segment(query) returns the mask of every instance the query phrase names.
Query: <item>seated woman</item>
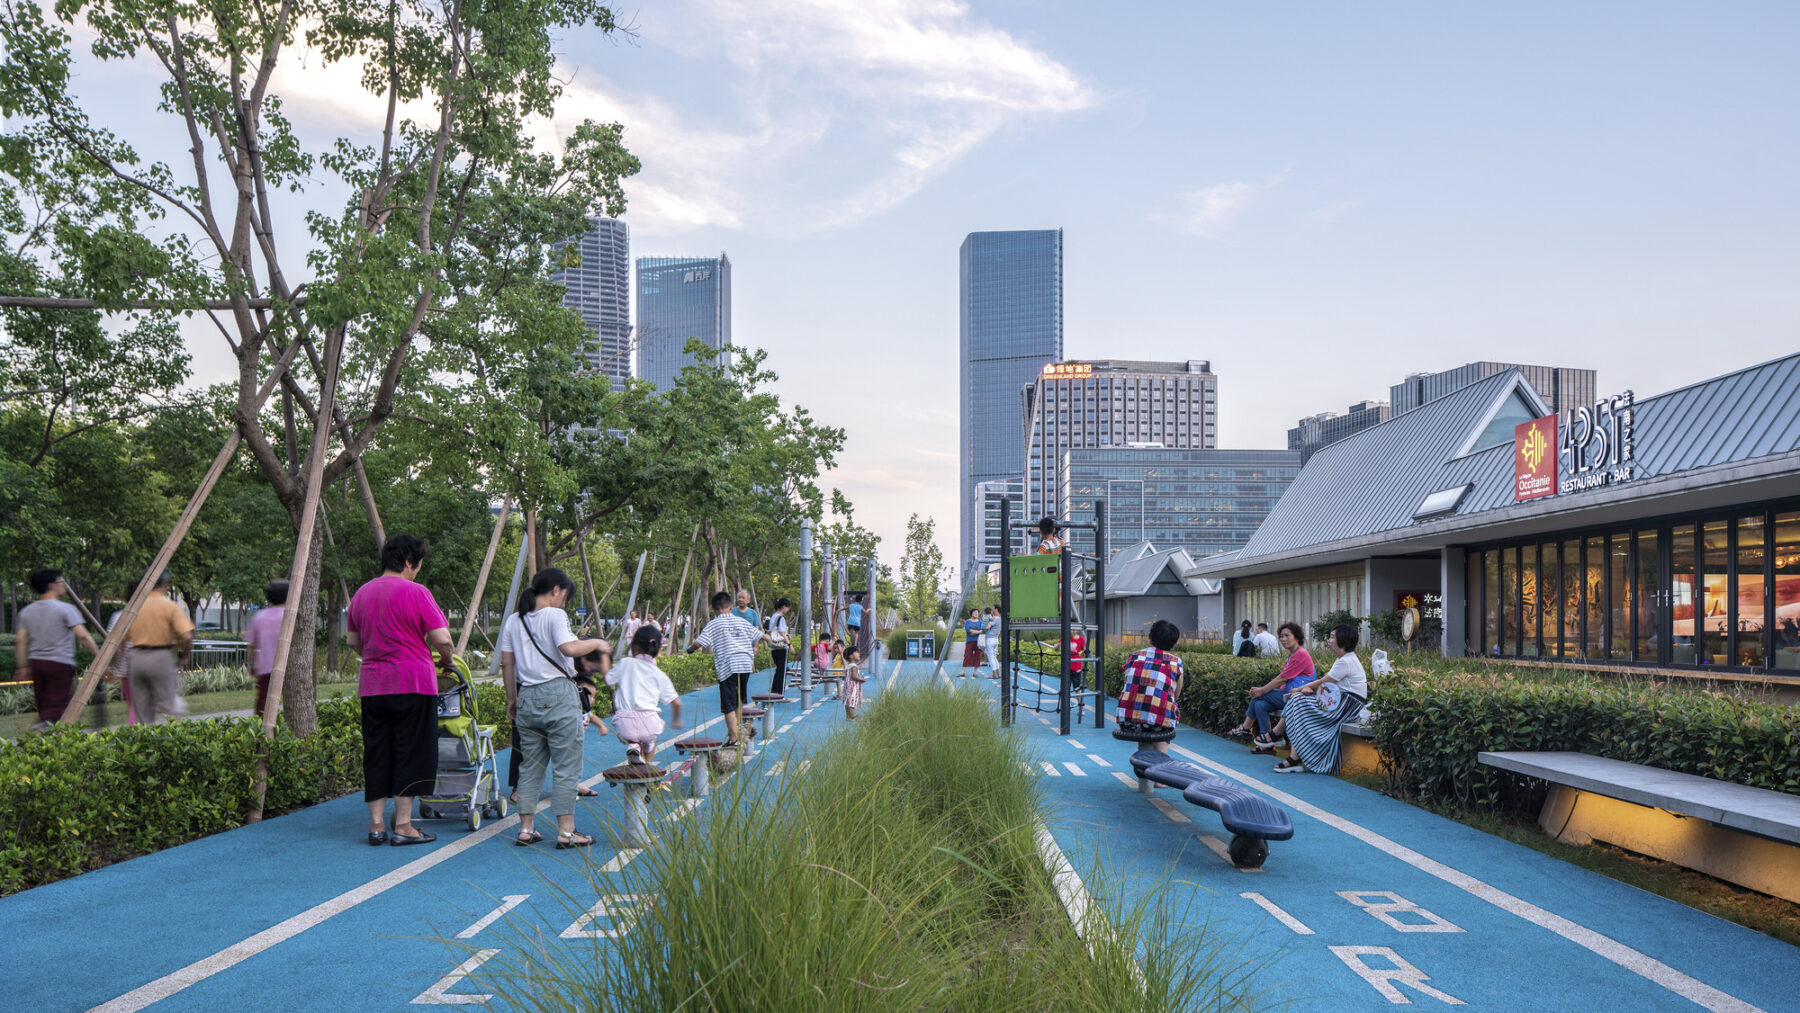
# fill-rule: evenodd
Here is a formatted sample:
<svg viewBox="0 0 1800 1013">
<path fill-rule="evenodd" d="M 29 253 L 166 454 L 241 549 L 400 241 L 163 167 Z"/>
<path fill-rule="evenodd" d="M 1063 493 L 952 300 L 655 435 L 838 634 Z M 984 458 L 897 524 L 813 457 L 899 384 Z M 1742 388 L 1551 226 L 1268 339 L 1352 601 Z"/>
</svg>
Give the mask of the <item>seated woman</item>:
<svg viewBox="0 0 1800 1013">
<path fill-rule="evenodd" d="M 1304 772 L 1335 773 L 1341 762 L 1339 727 L 1360 714 L 1369 694 L 1367 676 L 1355 652 L 1359 639 L 1358 627 L 1345 623 L 1336 627 L 1327 637 L 1327 646 L 1336 658 L 1332 667 L 1323 677 L 1296 690 L 1287 703 L 1281 723 L 1293 754 L 1273 769 L 1277 772 L 1286 773 Z"/>
<path fill-rule="evenodd" d="M 1255 747 L 1257 752 L 1270 751 L 1277 744 L 1271 734 L 1271 715 L 1280 713 L 1288 694 L 1317 678 L 1312 656 L 1303 646 L 1304 634 L 1299 624 L 1290 621 L 1280 624 L 1278 636 L 1281 647 L 1290 653 L 1286 664 L 1279 674 L 1268 683 L 1249 690 L 1250 700 L 1242 723 L 1228 732 L 1228 737 L 1241 739 L 1250 737 L 1253 726 L 1258 733 Z"/>
<path fill-rule="evenodd" d="M 1150 647 L 1134 652 L 1123 665 L 1124 685 L 1118 702 L 1117 723 L 1120 730 L 1130 732 L 1145 732 L 1175 727 L 1179 718 L 1179 701 L 1184 678 L 1182 662 L 1171 651 L 1180 638 L 1180 628 L 1166 620 L 1157 620 L 1149 630 Z M 1157 752 L 1168 753 L 1167 741 L 1152 743 Z"/>
</svg>

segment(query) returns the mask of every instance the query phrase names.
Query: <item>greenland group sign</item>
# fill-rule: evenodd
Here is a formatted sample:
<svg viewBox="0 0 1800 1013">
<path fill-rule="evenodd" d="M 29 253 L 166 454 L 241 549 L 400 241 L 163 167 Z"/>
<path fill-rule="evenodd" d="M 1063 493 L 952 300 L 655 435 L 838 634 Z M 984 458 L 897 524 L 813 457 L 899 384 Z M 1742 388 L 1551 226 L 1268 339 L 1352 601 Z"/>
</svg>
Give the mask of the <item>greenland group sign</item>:
<svg viewBox="0 0 1800 1013">
<path fill-rule="evenodd" d="M 1556 413 L 1514 427 L 1515 501 L 1524 501 L 1554 494 L 1568 494 L 1631 480 L 1634 476 L 1634 393 L 1628 390 L 1570 411 L 1566 419 Z"/>
</svg>

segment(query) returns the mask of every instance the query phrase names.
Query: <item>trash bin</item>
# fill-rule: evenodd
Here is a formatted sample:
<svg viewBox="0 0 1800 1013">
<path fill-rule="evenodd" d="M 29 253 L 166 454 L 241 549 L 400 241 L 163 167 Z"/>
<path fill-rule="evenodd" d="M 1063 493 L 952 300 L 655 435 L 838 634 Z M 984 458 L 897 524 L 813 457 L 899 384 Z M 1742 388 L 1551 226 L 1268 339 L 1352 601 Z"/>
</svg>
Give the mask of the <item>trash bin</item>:
<svg viewBox="0 0 1800 1013">
<path fill-rule="evenodd" d="M 906 652 L 908 658 L 929 658 L 935 656 L 935 632 L 928 630 L 908 630 L 906 638 Z"/>
</svg>

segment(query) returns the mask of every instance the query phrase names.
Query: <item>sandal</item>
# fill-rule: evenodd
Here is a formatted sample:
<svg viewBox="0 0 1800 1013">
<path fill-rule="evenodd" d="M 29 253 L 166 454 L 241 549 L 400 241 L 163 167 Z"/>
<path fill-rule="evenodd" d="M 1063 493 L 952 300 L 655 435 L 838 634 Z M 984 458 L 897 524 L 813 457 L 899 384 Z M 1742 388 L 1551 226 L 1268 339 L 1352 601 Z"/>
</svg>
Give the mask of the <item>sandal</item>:
<svg viewBox="0 0 1800 1013">
<path fill-rule="evenodd" d="M 534 830 L 522 832 L 516 836 L 515 841 L 516 846 L 524 847 L 532 845 L 540 842 L 544 839 L 542 834 Z"/>
<path fill-rule="evenodd" d="M 599 793 L 591 788 L 584 786 L 578 786 L 577 796 L 584 798 L 597 797 Z"/>
<path fill-rule="evenodd" d="M 555 847 L 558 850 L 573 848 L 589 847 L 595 843 L 594 838 L 588 835 L 574 831 L 559 833 Z"/>
</svg>

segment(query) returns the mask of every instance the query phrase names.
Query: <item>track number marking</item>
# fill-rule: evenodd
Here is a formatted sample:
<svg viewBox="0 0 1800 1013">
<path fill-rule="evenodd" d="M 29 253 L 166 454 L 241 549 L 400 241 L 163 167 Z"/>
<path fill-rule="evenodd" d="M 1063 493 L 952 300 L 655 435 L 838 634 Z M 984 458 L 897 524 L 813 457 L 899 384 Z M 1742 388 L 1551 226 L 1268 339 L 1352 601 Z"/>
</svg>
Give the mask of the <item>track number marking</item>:
<svg viewBox="0 0 1800 1013">
<path fill-rule="evenodd" d="M 569 939 L 592 938 L 620 939 L 629 934 L 650 901 L 649 895 L 640 894 L 608 894 L 601 896 L 591 908 L 560 933 L 560 938 Z M 588 929 L 588 925 L 599 918 L 610 918 L 613 922 L 613 929 Z"/>
<path fill-rule="evenodd" d="M 1331 952 L 1393 1004 L 1412 1004 L 1411 1000 L 1396 987 L 1396 982 L 1448 1005 L 1464 1005 L 1464 1001 L 1423 983 L 1430 979 L 1390 948 L 1374 946 L 1330 946 Z M 1392 963 L 1391 967 L 1371 967 L 1361 958 L 1377 955 Z"/>
<path fill-rule="evenodd" d="M 1399 932 L 1408 933 L 1459 933 L 1465 930 L 1390 891 L 1339 891 L 1338 895 Z M 1395 914 L 1406 913 L 1425 919 L 1425 922 L 1399 920 Z M 1380 902 L 1369 898 L 1383 898 Z"/>
<path fill-rule="evenodd" d="M 456 935 L 457 939 L 467 939 L 472 938 L 528 898 L 529 895 L 507 895 L 502 898 L 503 902 L 495 909 Z"/>
<path fill-rule="evenodd" d="M 1315 935 L 1312 929 L 1259 893 L 1255 892 L 1243 892 L 1238 896 L 1252 901 L 1298 935 Z"/>
<path fill-rule="evenodd" d="M 494 997 L 490 994 L 460 994 L 447 991 L 487 961 L 499 953 L 499 949 L 484 949 L 477 952 L 452 971 L 412 1000 L 411 1004 L 430 1005 L 486 1004 Z"/>
</svg>

